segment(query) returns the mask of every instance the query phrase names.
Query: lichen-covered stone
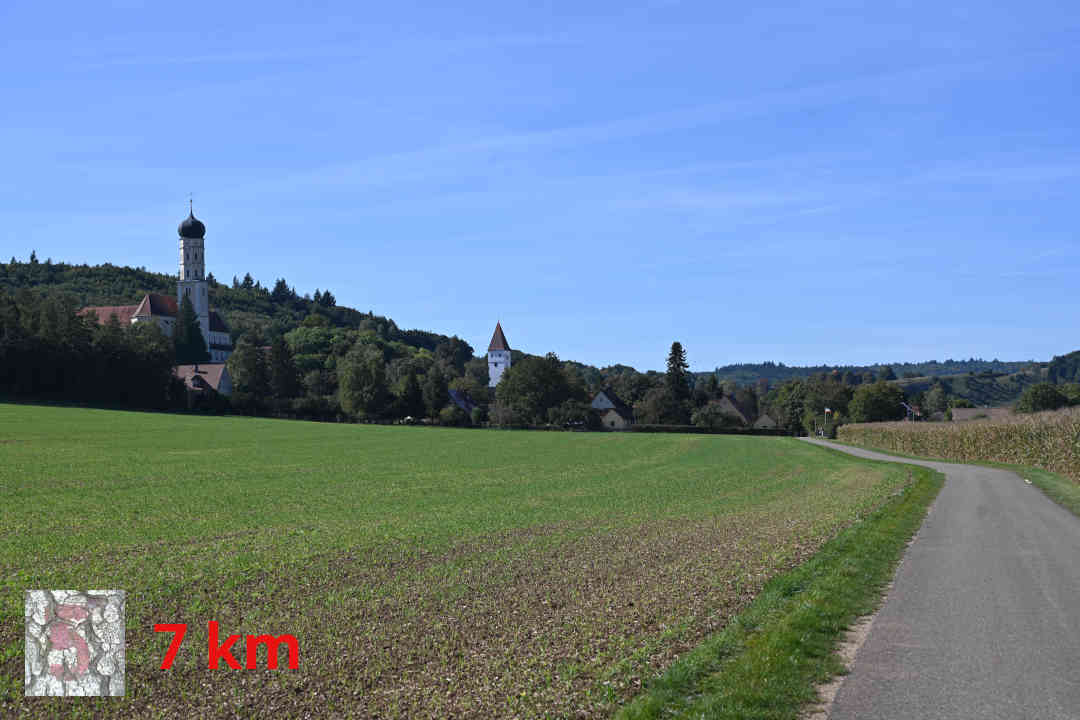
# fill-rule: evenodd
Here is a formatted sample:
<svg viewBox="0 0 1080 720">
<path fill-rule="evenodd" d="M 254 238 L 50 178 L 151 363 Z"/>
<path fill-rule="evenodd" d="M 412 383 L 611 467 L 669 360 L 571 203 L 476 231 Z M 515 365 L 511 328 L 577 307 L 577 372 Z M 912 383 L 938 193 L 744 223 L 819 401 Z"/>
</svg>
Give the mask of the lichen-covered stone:
<svg viewBox="0 0 1080 720">
<path fill-rule="evenodd" d="M 88 590 L 34 590 L 26 592 L 25 605 L 26 633 L 25 658 L 25 694 L 29 696 L 122 696 L 124 692 L 124 591 Z"/>
</svg>

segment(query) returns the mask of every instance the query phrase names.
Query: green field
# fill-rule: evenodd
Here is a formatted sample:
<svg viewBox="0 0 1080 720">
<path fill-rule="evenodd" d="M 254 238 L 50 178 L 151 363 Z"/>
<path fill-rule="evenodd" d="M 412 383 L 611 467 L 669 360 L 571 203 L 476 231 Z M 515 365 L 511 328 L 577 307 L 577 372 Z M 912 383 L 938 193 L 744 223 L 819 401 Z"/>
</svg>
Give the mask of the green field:
<svg viewBox="0 0 1080 720">
<path fill-rule="evenodd" d="M 640 693 L 642 686 L 744 609 L 768 579 L 805 560 L 841 530 L 879 506 L 910 482 L 909 468 L 854 459 L 789 439 L 728 436 L 510 432 L 346 425 L 0 405 L 0 716 L 51 717 L 78 709 L 102 717 L 287 717 L 606 716 Z M 22 699 L 23 590 L 68 587 L 116 588 L 127 590 L 127 696 L 123 699 Z M 291 633 L 300 640 L 300 670 L 207 670 L 206 623 L 218 620 L 224 633 Z M 171 636 L 151 632 L 154 623 L 188 622 L 190 629 L 172 670 L 159 669 Z"/>
</svg>

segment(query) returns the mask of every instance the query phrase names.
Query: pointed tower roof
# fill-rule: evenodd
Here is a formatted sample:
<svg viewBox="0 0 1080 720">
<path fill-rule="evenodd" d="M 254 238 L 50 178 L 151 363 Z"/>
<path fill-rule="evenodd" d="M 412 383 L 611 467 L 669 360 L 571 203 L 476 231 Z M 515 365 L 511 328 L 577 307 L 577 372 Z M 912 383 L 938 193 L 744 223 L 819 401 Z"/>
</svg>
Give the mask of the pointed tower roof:
<svg viewBox="0 0 1080 720">
<path fill-rule="evenodd" d="M 488 349 L 489 352 L 498 350 L 505 351 L 511 350 L 501 327 L 501 323 L 498 321 Z"/>
</svg>

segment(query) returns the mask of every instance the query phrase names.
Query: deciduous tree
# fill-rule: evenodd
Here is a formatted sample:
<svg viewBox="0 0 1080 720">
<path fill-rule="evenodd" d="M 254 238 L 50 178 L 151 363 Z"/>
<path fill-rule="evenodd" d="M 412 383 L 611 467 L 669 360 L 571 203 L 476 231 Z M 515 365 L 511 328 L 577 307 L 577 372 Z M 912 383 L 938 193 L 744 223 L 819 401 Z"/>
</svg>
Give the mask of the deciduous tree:
<svg viewBox="0 0 1080 720">
<path fill-rule="evenodd" d="M 344 411 L 357 418 L 367 418 L 379 416 L 385 411 L 388 392 L 385 379 L 385 362 L 382 354 L 376 347 L 357 343 L 338 365 L 339 400 Z"/>
<path fill-rule="evenodd" d="M 429 417 L 433 419 L 437 418 L 440 410 L 448 403 L 448 385 L 445 375 L 439 365 L 433 365 L 425 375 L 422 387 L 423 400 Z"/>
<path fill-rule="evenodd" d="M 1031 413 L 1062 408 L 1069 404 L 1069 399 L 1054 385 L 1047 383 L 1040 383 L 1026 388 L 1015 406 L 1015 411 L 1021 413 Z"/>
<path fill-rule="evenodd" d="M 410 369 L 406 377 L 400 394 L 398 398 L 398 403 L 400 411 L 403 416 L 410 416 L 416 418 L 423 416 L 425 412 L 425 404 L 422 390 L 415 371 Z"/>
<path fill-rule="evenodd" d="M 242 396 L 237 399 L 240 403 L 252 409 L 266 400 L 270 393 L 270 376 L 265 352 L 244 335 L 239 341 L 226 362 L 234 387 L 234 393 Z"/>
<path fill-rule="evenodd" d="M 288 399 L 296 397 L 301 392 L 301 387 L 299 375 L 292 353 L 284 337 L 280 336 L 271 344 L 269 359 L 269 384 L 271 393 L 276 397 L 282 399 Z"/>
<path fill-rule="evenodd" d="M 884 380 L 880 380 L 870 385 L 861 385 L 855 391 L 849 407 L 849 414 L 853 422 L 876 422 L 902 419 L 907 414 L 903 404 L 905 398 L 903 393 L 899 387 Z"/>
<path fill-rule="evenodd" d="M 511 409 L 515 422 L 536 424 L 546 422 L 548 410 L 568 400 L 584 400 L 583 389 L 569 378 L 557 356 L 553 353 L 549 353 L 544 357 L 528 356 L 515 363 L 504 373 L 496 391 L 496 397 L 501 406 Z"/>
</svg>

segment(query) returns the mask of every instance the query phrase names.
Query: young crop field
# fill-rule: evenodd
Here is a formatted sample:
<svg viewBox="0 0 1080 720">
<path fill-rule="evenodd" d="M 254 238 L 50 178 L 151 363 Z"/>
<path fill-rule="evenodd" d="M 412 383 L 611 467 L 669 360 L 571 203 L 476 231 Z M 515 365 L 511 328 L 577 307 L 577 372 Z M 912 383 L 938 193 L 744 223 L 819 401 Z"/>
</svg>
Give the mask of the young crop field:
<svg viewBox="0 0 1080 720">
<path fill-rule="evenodd" d="M 910 482 L 904 466 L 868 462 L 786 438 L 697 435 L 510 432 L 349 425 L 0 405 L 0 716 L 173 717 L 605 717 L 642 692 L 642 687 L 746 607 L 768 579 L 804 561 L 838 532 L 881 505 Z M 24 590 L 103 587 L 126 591 L 127 669 L 124 698 L 23 698 Z M 219 622 L 222 634 L 293 634 L 299 642 L 299 668 L 267 669 L 264 649 L 257 669 L 207 669 L 209 621 Z M 170 670 L 159 669 L 173 636 L 152 631 L 158 623 L 187 623 L 189 630 Z"/>
</svg>

